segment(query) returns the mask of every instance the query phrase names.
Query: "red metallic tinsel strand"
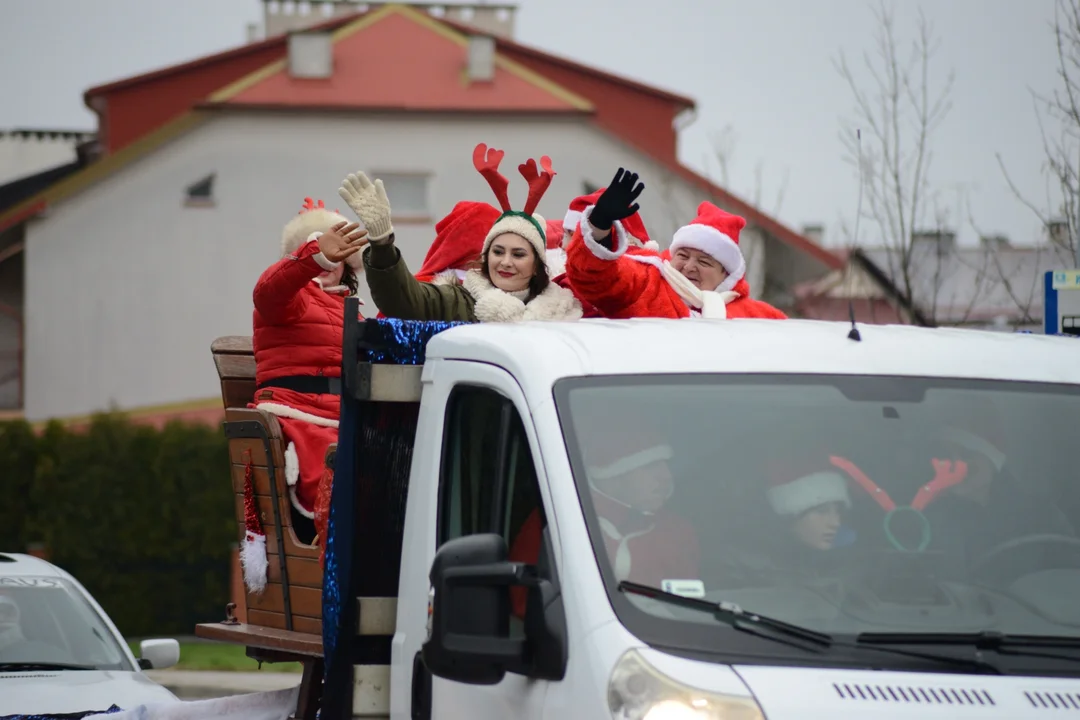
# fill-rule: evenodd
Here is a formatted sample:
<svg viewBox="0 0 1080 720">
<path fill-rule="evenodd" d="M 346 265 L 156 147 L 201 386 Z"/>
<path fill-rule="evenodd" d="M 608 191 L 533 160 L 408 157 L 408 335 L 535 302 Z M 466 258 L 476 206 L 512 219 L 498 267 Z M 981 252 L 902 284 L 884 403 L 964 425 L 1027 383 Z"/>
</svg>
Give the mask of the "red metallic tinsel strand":
<svg viewBox="0 0 1080 720">
<path fill-rule="evenodd" d="M 249 456 L 246 463 L 245 470 L 244 501 L 245 513 L 245 523 L 247 531 L 260 535 L 264 534 L 261 521 L 256 504 L 253 482 L 253 465 Z"/>
</svg>

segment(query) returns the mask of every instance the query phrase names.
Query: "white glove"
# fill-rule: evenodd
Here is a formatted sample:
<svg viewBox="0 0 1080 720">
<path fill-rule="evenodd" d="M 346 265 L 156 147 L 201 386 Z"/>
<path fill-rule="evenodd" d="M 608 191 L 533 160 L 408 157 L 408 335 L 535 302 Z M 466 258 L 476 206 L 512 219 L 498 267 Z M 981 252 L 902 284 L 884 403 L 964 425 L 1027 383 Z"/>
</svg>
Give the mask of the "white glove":
<svg viewBox="0 0 1080 720">
<path fill-rule="evenodd" d="M 391 222 L 391 207 L 382 180 L 377 178 L 373 184 L 364 172 L 347 175 L 339 189 L 339 195 L 353 211 L 368 231 L 368 239 L 374 243 L 380 243 L 387 240 L 394 231 Z"/>
</svg>

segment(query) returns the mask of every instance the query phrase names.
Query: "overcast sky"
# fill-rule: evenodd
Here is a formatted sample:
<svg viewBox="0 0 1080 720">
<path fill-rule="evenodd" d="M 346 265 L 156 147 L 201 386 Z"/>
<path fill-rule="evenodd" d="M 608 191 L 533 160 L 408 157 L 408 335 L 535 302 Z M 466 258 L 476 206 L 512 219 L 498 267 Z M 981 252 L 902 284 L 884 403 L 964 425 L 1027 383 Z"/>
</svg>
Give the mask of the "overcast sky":
<svg viewBox="0 0 1080 720">
<path fill-rule="evenodd" d="M 854 217 L 858 186 L 839 140 L 841 121 L 852 109 L 851 93 L 832 65 L 841 49 L 858 60 L 864 50 L 873 50 L 874 18 L 867 0 L 520 0 L 516 36 L 523 43 L 697 98 L 698 118 L 681 136 L 680 156 L 685 163 L 718 179 L 718 167 L 709 159 L 713 137 L 729 125 L 735 135 L 727 189 L 752 200 L 756 194 L 755 169 L 761 164 L 761 207 L 797 229 L 807 223 L 825 223 L 827 244 L 840 243 L 840 222 Z M 921 4 L 943 41 L 935 61 L 934 84 L 955 73 L 954 109 L 934 136 L 931 178 L 944 203 L 955 206 L 959 197 L 968 197 L 971 214 L 984 232 L 1002 232 L 1018 243 L 1035 239 L 1039 221 L 1010 194 L 994 155 L 1000 152 L 1019 187 L 1045 206 L 1048 186 L 1041 170 L 1044 157 L 1030 91 L 1049 92 L 1055 85 L 1055 52 L 1051 30 L 1054 0 L 937 0 Z M 0 0 L 4 22 L 0 24 L 0 128 L 25 127 L 94 128 L 94 118 L 82 103 L 82 92 L 89 87 L 244 43 L 246 24 L 261 21 L 263 0 Z M 919 3 L 914 0 L 893 0 L 900 40 L 913 40 Z M 965 218 L 959 228 L 962 240 L 972 242 L 976 235 Z"/>
</svg>

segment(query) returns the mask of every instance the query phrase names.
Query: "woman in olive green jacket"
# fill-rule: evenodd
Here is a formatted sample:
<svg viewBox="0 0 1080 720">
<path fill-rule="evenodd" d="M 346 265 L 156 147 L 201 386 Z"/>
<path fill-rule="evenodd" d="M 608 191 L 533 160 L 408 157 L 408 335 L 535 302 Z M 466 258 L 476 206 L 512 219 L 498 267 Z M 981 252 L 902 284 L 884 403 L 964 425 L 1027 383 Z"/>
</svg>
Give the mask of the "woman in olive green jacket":
<svg viewBox="0 0 1080 720">
<path fill-rule="evenodd" d="M 384 315 L 401 319 L 420 320 L 499 322 L 534 320 L 576 320 L 582 317 L 582 306 L 570 291 L 551 282 L 545 262 L 546 235 L 545 222 L 539 215 L 509 210 L 505 197 L 505 182 L 492 184 L 505 210 L 487 233 L 477 268 L 468 271 L 460 284 L 421 283 L 412 275 L 394 244 L 389 202 L 380 179 L 372 183 L 362 172 L 347 177 L 338 192 L 368 230 L 369 247 L 364 253 L 365 276 L 374 301 Z M 536 173 L 530 180 L 530 197 L 525 209 L 532 211 L 554 173 L 545 157 L 545 174 Z M 492 183 L 490 170 L 499 178 L 496 169 L 485 166 L 481 171 Z M 480 156 L 481 145 L 474 154 L 474 162 Z M 536 162 L 530 161 L 533 172 Z"/>
</svg>

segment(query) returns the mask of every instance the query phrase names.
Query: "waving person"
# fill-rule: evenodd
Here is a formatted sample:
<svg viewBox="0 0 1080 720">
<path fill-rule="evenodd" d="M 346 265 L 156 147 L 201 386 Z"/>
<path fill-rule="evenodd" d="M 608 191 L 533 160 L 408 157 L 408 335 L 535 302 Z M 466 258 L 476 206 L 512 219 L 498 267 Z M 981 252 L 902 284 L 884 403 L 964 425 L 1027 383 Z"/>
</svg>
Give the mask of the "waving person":
<svg viewBox="0 0 1080 720">
<path fill-rule="evenodd" d="M 546 221 L 534 211 L 555 176 L 548 157 L 542 158 L 540 170 L 532 159 L 518 167 L 530 188 L 523 212 L 511 209 L 507 193 L 509 182 L 497 170 L 504 153 L 481 144 L 474 149 L 474 165 L 491 186 L 503 211 L 487 231 L 475 268 L 468 270 L 460 284 L 430 284 L 420 282 L 411 274 L 394 243 L 390 204 L 381 180 L 370 181 L 362 172 L 348 176 L 338 192 L 368 230 L 368 247 L 363 256 L 367 282 L 374 302 L 386 316 L 400 319 L 497 322 L 536 320 L 576 320 L 582 316 L 581 305 L 571 292 L 551 282 L 545 261 Z"/>
<path fill-rule="evenodd" d="M 263 272 L 254 289 L 253 337 L 257 390 L 251 406 L 271 413 L 279 419 L 287 444 L 285 456 L 285 475 L 294 509 L 303 517 L 314 520 L 327 447 L 336 441 L 340 401 L 340 374 L 345 296 L 356 291 L 356 274 L 366 231 L 308 197 L 302 210 L 283 228 L 281 258 Z M 294 525 L 300 535 L 312 535 L 315 528 L 304 529 L 302 523 Z"/>
<path fill-rule="evenodd" d="M 651 249 L 633 244 L 620 221 L 636 214 L 639 207 L 636 201 L 645 188 L 636 175 L 620 168 L 612 182 L 591 207 L 585 208 L 567 252 L 567 275 L 574 292 L 609 318 L 658 317 L 675 319 L 693 317 L 716 318 L 785 318 L 784 314 L 766 303 L 751 299 L 749 285 L 745 279 L 746 265 L 738 244 L 739 233 L 745 225 L 745 219 L 725 212 L 708 201 L 699 205 L 697 218 L 676 232 L 670 248 L 670 259 Z"/>
</svg>

